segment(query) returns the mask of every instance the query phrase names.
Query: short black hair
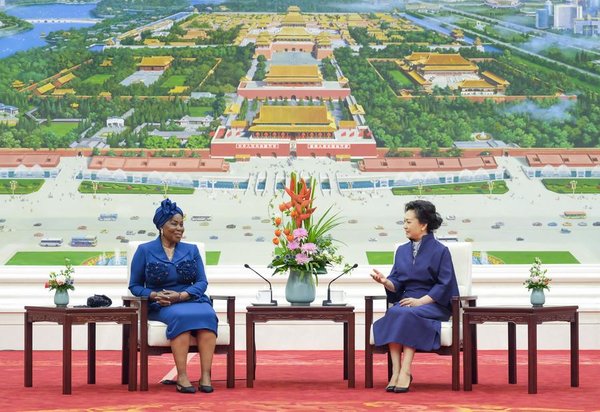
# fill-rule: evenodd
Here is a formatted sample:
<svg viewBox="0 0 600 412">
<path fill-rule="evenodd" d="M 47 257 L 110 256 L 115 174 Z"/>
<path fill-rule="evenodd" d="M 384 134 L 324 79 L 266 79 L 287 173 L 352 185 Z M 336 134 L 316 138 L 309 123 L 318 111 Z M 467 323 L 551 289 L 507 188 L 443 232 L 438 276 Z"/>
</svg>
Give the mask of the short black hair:
<svg viewBox="0 0 600 412">
<path fill-rule="evenodd" d="M 422 224 L 427 224 L 427 232 L 430 233 L 440 227 L 443 221 L 442 217 L 436 211 L 435 205 L 429 201 L 421 200 L 409 201 L 405 206 L 405 211 L 413 210 L 415 214 L 418 221 Z"/>
</svg>

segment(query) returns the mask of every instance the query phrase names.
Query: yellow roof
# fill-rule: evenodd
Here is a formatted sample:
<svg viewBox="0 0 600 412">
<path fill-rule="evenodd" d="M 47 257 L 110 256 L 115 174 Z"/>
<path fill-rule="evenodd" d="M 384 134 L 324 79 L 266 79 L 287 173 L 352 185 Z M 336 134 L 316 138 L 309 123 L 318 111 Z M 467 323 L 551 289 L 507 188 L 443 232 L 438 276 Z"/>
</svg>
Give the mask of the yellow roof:
<svg viewBox="0 0 600 412">
<path fill-rule="evenodd" d="M 309 33 L 308 33 L 306 29 L 302 27 L 282 27 L 280 31 L 275 36 L 276 40 L 297 39 L 301 39 L 312 40 L 313 36 Z"/>
<path fill-rule="evenodd" d="M 477 69 L 478 68 L 474 65 L 438 65 L 434 66 L 425 66 L 421 69 L 424 71 L 472 71 Z"/>
<path fill-rule="evenodd" d="M 268 83 L 288 82 L 292 81 L 301 82 L 322 82 L 322 77 L 317 65 L 303 65 L 299 66 L 295 65 L 272 65 L 264 80 Z"/>
<path fill-rule="evenodd" d="M 54 89 L 55 87 L 53 84 L 49 83 L 48 83 L 44 85 L 36 89 L 39 94 L 43 94 L 49 91 Z"/>
<path fill-rule="evenodd" d="M 287 11 L 289 12 L 293 12 L 300 13 L 301 9 L 299 6 L 292 5 L 288 7 Z"/>
<path fill-rule="evenodd" d="M 462 82 L 458 84 L 458 87 L 463 88 L 485 88 L 487 89 L 492 88 L 492 89 L 495 87 L 484 80 L 463 80 Z"/>
<path fill-rule="evenodd" d="M 11 85 L 15 88 L 19 88 L 24 86 L 24 84 L 23 82 L 19 80 L 14 80 L 16 81 L 13 81 Z"/>
<path fill-rule="evenodd" d="M 422 86 L 429 83 L 428 82 L 428 81 L 415 71 L 409 71 L 405 73 L 409 76 L 420 85 Z"/>
<path fill-rule="evenodd" d="M 64 84 L 74 79 L 75 77 L 76 76 L 71 73 L 70 73 L 66 75 L 61 77 L 57 80 L 59 83 Z"/>
<path fill-rule="evenodd" d="M 282 20 L 282 24 L 305 24 L 305 20 L 303 16 L 301 14 L 292 12 L 285 15 Z"/>
<path fill-rule="evenodd" d="M 485 71 L 481 73 L 484 77 L 500 85 L 508 86 L 510 84 L 508 81 L 501 77 L 493 73 L 488 71 Z"/>
<path fill-rule="evenodd" d="M 187 47 L 191 47 L 197 45 L 193 42 L 185 42 L 181 41 L 179 42 L 171 42 L 168 44 L 172 46 Z"/>
<path fill-rule="evenodd" d="M 56 96 L 60 96 L 70 94 L 75 94 L 75 90 L 70 88 L 68 89 L 57 89 L 53 91 L 52 95 Z"/>
<path fill-rule="evenodd" d="M 149 45 L 160 46 L 164 45 L 164 42 L 159 41 L 161 40 L 150 38 L 148 38 L 144 40 L 143 44 L 145 45 Z"/>
<path fill-rule="evenodd" d="M 262 106 L 258 115 L 253 122 L 253 126 L 249 129 L 252 131 L 292 131 L 296 132 L 300 131 L 311 132 L 330 132 L 336 130 L 335 121 L 333 117 L 328 111 L 326 106 Z"/>
<path fill-rule="evenodd" d="M 357 123 L 353 120 L 340 120 L 338 124 L 340 128 L 344 128 L 348 129 L 349 128 L 353 128 L 357 126 Z"/>
<path fill-rule="evenodd" d="M 112 95 L 111 93 L 107 91 L 104 91 L 99 93 L 99 97 L 111 97 Z"/>
<path fill-rule="evenodd" d="M 244 120 L 236 120 L 231 122 L 231 127 L 234 128 L 245 128 L 248 126 L 248 122 Z"/>
<path fill-rule="evenodd" d="M 304 125 L 256 125 L 249 128 L 250 132 L 275 132 L 298 133 L 330 133 L 336 131 L 335 125 L 322 126 Z"/>
<path fill-rule="evenodd" d="M 364 109 L 361 105 L 357 104 L 355 104 L 350 106 L 350 110 L 351 114 L 356 115 L 363 115 L 365 114 L 365 110 Z"/>
<path fill-rule="evenodd" d="M 239 114 L 240 110 L 240 105 L 238 104 L 232 104 L 225 110 L 224 114 L 228 115 L 231 114 Z"/>
<path fill-rule="evenodd" d="M 108 58 L 110 59 L 106 59 L 99 65 L 102 67 L 108 67 L 112 66 L 112 58 Z"/>
<path fill-rule="evenodd" d="M 413 63 L 425 66 L 445 66 L 443 67 L 458 66 L 467 67 L 472 69 L 476 69 L 476 65 L 464 58 L 459 54 L 445 54 L 435 53 L 413 52 L 411 55 L 406 57 L 406 60 L 413 62 Z"/>
<path fill-rule="evenodd" d="M 168 93 L 171 94 L 180 94 L 188 90 L 190 88 L 187 86 L 176 86 L 171 89 L 170 89 Z"/>
<path fill-rule="evenodd" d="M 405 59 L 409 61 L 417 61 L 422 60 L 427 58 L 431 53 L 425 52 L 412 52 L 411 55 L 407 56 Z"/>
<path fill-rule="evenodd" d="M 329 45 L 331 44 L 331 40 L 329 35 L 328 33 L 323 31 L 318 36 L 317 34 L 316 40 L 319 45 Z"/>
<path fill-rule="evenodd" d="M 434 53 L 436 54 L 430 54 L 425 63 L 427 65 L 465 65 L 474 66 L 474 64 L 461 56 L 460 54 L 440 54 Z"/>
<path fill-rule="evenodd" d="M 138 65 L 139 66 L 161 66 L 163 67 L 168 65 L 175 59 L 171 56 L 155 56 L 151 57 L 143 57 L 141 61 Z"/>
</svg>

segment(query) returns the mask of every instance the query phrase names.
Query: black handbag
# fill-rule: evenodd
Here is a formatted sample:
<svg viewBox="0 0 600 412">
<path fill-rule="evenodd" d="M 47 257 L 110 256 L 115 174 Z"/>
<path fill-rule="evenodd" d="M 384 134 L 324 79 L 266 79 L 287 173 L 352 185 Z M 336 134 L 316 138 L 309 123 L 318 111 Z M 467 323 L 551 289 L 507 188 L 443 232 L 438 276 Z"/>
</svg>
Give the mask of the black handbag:
<svg viewBox="0 0 600 412">
<path fill-rule="evenodd" d="M 112 305 L 112 300 L 108 297 L 105 295 L 99 295 L 95 294 L 87 299 L 87 306 L 90 307 L 108 307 Z"/>
</svg>

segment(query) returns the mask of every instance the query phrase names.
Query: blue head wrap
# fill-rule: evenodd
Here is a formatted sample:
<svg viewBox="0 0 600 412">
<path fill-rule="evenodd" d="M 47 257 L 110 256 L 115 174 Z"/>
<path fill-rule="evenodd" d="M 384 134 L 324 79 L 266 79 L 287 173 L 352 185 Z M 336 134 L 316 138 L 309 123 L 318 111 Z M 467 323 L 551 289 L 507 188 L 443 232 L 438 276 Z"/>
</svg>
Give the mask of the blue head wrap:
<svg viewBox="0 0 600 412">
<path fill-rule="evenodd" d="M 171 202 L 171 200 L 167 198 L 161 202 L 161 205 L 157 209 L 154 216 L 153 222 L 159 231 L 161 227 L 176 214 L 179 214 L 183 216 L 183 211 L 177 206 L 175 202 Z"/>
</svg>

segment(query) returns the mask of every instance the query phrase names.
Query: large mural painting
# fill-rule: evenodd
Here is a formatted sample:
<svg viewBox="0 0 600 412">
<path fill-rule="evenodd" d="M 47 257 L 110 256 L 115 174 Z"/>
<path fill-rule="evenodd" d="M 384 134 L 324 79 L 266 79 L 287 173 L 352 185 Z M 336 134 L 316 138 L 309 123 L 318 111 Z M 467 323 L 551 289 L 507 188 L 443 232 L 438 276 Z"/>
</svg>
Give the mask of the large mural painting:
<svg viewBox="0 0 600 412">
<path fill-rule="evenodd" d="M 61 265 L 67 257 L 76 265 L 124 265 L 129 241 L 148 241 L 158 235 L 151 221 L 155 208 L 168 196 L 186 212 L 186 239 L 207 244 L 207 264 L 268 264 L 274 249 L 274 227 L 292 172 L 311 183 L 315 219 L 330 208 L 342 221 L 332 232 L 346 261 L 363 265 L 391 264 L 395 245 L 405 240 L 403 227 L 404 203 L 419 198 L 434 202 L 444 219 L 438 238 L 472 242 L 475 264 L 531 264 L 536 256 L 544 263 L 600 263 L 600 205 L 600 62 L 598 2 L 538 2 L 489 0 L 477 5 L 454 2 L 266 0 L 262 1 L 112 0 L 68 2 L 0 0 L 0 265 Z"/>
</svg>

